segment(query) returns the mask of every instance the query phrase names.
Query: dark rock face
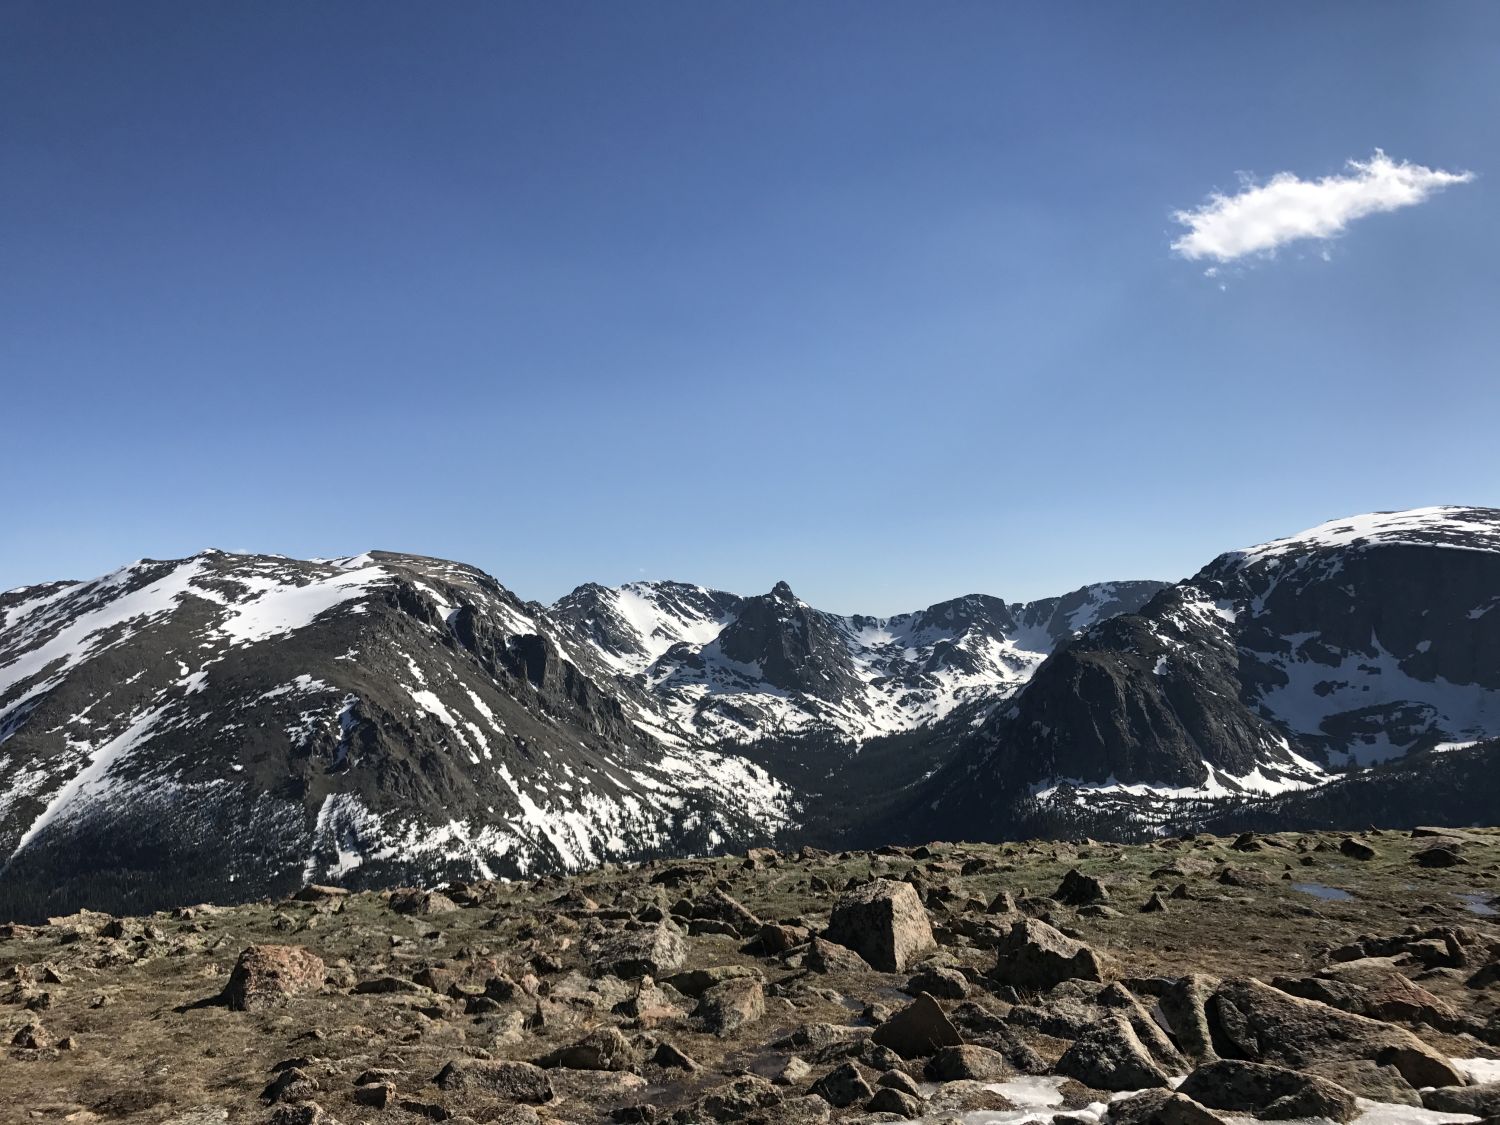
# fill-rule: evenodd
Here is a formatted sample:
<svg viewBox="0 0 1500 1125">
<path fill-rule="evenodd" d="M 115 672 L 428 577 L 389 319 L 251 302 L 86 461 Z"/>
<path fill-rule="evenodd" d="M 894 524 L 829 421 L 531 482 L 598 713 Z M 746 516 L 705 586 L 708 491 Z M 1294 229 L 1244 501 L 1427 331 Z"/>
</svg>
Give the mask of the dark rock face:
<svg viewBox="0 0 1500 1125">
<path fill-rule="evenodd" d="M 947 834 L 974 835 L 1037 786 L 1149 784 L 1172 788 L 1210 788 L 1230 793 L 1319 781 L 1327 768 L 1365 765 L 1431 747 L 1500 735 L 1500 611 L 1500 509 L 1454 508 L 1391 514 L 1332 524 L 1282 541 L 1221 556 L 1187 581 L 1161 591 L 1137 612 L 1111 617 L 1059 647 L 1008 707 L 998 708 L 913 803 L 913 818 L 926 829 L 942 823 Z"/>
<path fill-rule="evenodd" d="M 1028 990 L 1046 990 L 1068 980 L 1105 981 L 1111 972 L 1108 960 L 1086 944 L 1068 937 L 1050 925 L 1035 919 L 1021 919 L 1014 922 L 997 947 L 997 963 L 992 975 L 1001 983 Z"/>
</svg>

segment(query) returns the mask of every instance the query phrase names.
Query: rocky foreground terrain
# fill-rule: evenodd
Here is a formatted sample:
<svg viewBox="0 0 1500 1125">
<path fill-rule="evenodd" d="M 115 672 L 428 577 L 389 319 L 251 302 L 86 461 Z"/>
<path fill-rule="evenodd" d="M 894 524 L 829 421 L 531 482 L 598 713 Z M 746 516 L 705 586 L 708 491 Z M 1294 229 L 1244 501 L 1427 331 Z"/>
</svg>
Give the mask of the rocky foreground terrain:
<svg viewBox="0 0 1500 1125">
<path fill-rule="evenodd" d="M 943 844 L 855 853 L 773 852 L 607 868 L 576 876 L 360 893 L 311 885 L 287 900 L 119 917 L 89 912 L 0 929 L 0 1120 L 205 1125 L 218 1122 L 762 1122 L 888 1121 L 1198 1123 L 1265 1119 L 1379 1123 L 1500 1121 L 1500 829 L 1173 838 L 1135 847 L 1085 843 Z"/>
</svg>

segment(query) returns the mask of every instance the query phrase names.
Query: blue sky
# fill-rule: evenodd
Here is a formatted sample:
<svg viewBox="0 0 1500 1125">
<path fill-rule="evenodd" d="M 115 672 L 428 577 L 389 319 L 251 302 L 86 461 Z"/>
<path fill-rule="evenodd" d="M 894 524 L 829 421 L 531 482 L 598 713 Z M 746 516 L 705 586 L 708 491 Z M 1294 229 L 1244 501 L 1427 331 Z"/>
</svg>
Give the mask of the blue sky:
<svg viewBox="0 0 1500 1125">
<path fill-rule="evenodd" d="M 87 3 L 7 0 L 0 8 L 0 496 L 0 586 L 100 573 L 139 556 L 174 557 L 211 545 L 311 556 L 389 547 L 480 564 L 522 595 L 548 601 L 580 582 L 669 576 L 754 593 L 785 577 L 805 599 L 834 610 L 891 613 L 974 590 L 1025 599 L 1112 577 L 1182 577 L 1217 552 L 1354 512 L 1440 503 L 1500 503 L 1500 67 L 1500 6 L 1485 4 L 712 3 Z M 1172 217 L 1286 172 L 1312 183 L 1376 152 L 1429 169 L 1475 174 L 1413 205 L 1351 221 L 1343 233 L 1221 263 L 1172 251 L 1188 229 Z"/>
</svg>

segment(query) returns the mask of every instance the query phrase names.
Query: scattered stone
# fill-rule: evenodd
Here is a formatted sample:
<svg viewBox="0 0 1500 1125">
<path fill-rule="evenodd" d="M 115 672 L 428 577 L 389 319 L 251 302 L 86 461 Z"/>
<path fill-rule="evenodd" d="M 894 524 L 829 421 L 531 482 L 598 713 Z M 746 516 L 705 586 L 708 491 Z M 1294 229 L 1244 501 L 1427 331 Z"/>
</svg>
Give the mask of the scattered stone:
<svg viewBox="0 0 1500 1125">
<path fill-rule="evenodd" d="M 497 1061 L 464 1058 L 451 1060 L 434 1079 L 435 1084 L 445 1091 L 478 1092 L 506 1100 L 536 1104 L 544 1104 L 553 1098 L 553 1089 L 547 1074 L 543 1069 L 525 1062 Z"/>
<path fill-rule="evenodd" d="M 19 1048 L 31 1050 L 42 1050 L 52 1046 L 52 1038 L 40 1022 L 32 1022 L 22 1026 L 14 1035 L 11 1040 L 12 1045 Z"/>
<path fill-rule="evenodd" d="M 811 1065 L 800 1057 L 793 1054 L 773 1077 L 773 1081 L 778 1085 L 789 1086 L 798 1084 L 806 1078 L 812 1071 Z"/>
<path fill-rule="evenodd" d="M 969 995 L 969 982 L 962 973 L 955 969 L 939 966 L 929 966 L 911 977 L 904 989 L 910 996 L 925 992 L 940 999 L 961 1000 Z"/>
<path fill-rule="evenodd" d="M 686 958 L 686 944 L 679 930 L 667 922 L 633 930 L 625 930 L 609 936 L 596 949 L 593 961 L 594 972 L 630 979 L 648 976 L 659 979 L 681 967 Z"/>
<path fill-rule="evenodd" d="M 668 1042 L 662 1042 L 657 1047 L 652 1057 L 652 1061 L 659 1066 L 691 1072 L 699 1069 L 698 1063 L 674 1045 Z"/>
<path fill-rule="evenodd" d="M 1447 868 L 1467 864 L 1467 860 L 1458 852 L 1458 844 L 1436 846 L 1417 852 L 1413 858 L 1417 865 L 1426 868 Z"/>
<path fill-rule="evenodd" d="M 717 984 L 703 993 L 693 1014 L 702 1021 L 705 1030 L 722 1037 L 730 1034 L 742 1026 L 760 1019 L 765 1013 L 765 996 L 760 980 L 752 978 L 735 978 Z"/>
<path fill-rule="evenodd" d="M 881 1113 L 894 1114 L 905 1119 L 916 1119 L 923 1115 L 924 1106 L 918 1096 L 890 1087 L 882 1087 L 877 1089 L 866 1103 L 864 1109 L 870 1113 Z"/>
<path fill-rule="evenodd" d="M 920 955 L 937 947 L 927 914 L 912 886 L 908 883 L 879 879 L 863 885 L 841 896 L 834 908 L 824 939 L 855 951 L 870 965 L 881 972 L 902 973 Z"/>
<path fill-rule="evenodd" d="M 1166 899 L 1158 892 L 1153 892 L 1139 910 L 1143 913 L 1165 913 L 1169 911 Z"/>
<path fill-rule="evenodd" d="M 1200 1103 L 1178 1092 L 1159 1089 L 1152 1089 L 1111 1103 L 1104 1118 L 1105 1125 L 1223 1125 L 1222 1119 Z M 1053 1120 L 1066 1121 L 1065 1116 Z"/>
<path fill-rule="evenodd" d="M 814 972 L 825 974 L 832 973 L 866 973 L 872 968 L 856 951 L 820 938 L 814 938 L 810 944 L 806 959 L 807 968 Z"/>
<path fill-rule="evenodd" d="M 975 1045 L 947 1046 L 936 1052 L 927 1066 L 928 1075 L 938 1081 L 973 1080 L 999 1081 L 1013 1076 L 1013 1072 L 1004 1055 L 994 1050 Z"/>
<path fill-rule="evenodd" d="M 417 915 L 433 915 L 450 913 L 461 908 L 454 901 L 440 892 L 423 890 L 419 888 L 398 888 L 390 893 L 389 905 L 392 910 L 400 914 Z"/>
<path fill-rule="evenodd" d="M 544 1067 L 559 1067 L 578 1070 L 617 1071 L 629 1069 L 636 1063 L 636 1052 L 624 1035 L 616 1028 L 604 1027 L 590 1032 L 577 1042 L 557 1050 L 544 1057 L 538 1064 Z"/>
<path fill-rule="evenodd" d="M 1359 860 L 1366 861 L 1374 859 L 1378 853 L 1372 847 L 1352 837 L 1347 837 L 1339 844 L 1339 851 L 1345 856 Z"/>
<path fill-rule="evenodd" d="M 1111 898 L 1102 881 L 1092 876 L 1085 876 L 1076 869 L 1070 869 L 1051 897 L 1061 904 L 1078 907 L 1096 904 L 1107 903 Z"/>
<path fill-rule="evenodd" d="M 379 1109 L 385 1109 L 393 1103 L 397 1095 L 397 1089 L 395 1085 L 389 1082 L 377 1082 L 357 1086 L 354 1092 L 354 1099 L 357 1104 Z"/>
<path fill-rule="evenodd" d="M 1444 1087 L 1423 1091 L 1421 1095 L 1422 1103 L 1425 1108 L 1441 1113 L 1468 1114 L 1483 1118 L 1500 1116 L 1500 1082 L 1464 1087 Z"/>
</svg>

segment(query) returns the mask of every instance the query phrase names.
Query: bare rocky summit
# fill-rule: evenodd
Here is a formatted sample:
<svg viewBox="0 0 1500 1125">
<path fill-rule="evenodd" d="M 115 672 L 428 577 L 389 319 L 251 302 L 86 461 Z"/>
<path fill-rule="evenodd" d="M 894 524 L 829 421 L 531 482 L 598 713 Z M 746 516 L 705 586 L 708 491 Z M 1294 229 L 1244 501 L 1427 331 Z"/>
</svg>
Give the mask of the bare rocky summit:
<svg viewBox="0 0 1500 1125">
<path fill-rule="evenodd" d="M 1500 1109 L 1500 928 L 1490 900 L 1500 891 L 1500 830 L 1173 837 L 1134 847 L 1085 842 L 888 846 L 876 852 L 776 852 L 648 863 L 523 882 L 481 881 L 380 892 L 310 886 L 285 899 L 121 917 L 94 911 L 0 928 L 0 1121 L 160 1125 L 469 1122 L 757 1123 L 1022 1121 L 1154 1125 L 1297 1119 L 1355 1122 L 1374 1102 L 1441 1121 L 1482 1121 Z M 1421 858 L 1437 834 L 1464 854 L 1464 865 L 1433 866 Z M 1156 895 L 1171 903 L 1170 912 L 1140 910 Z"/>
</svg>

